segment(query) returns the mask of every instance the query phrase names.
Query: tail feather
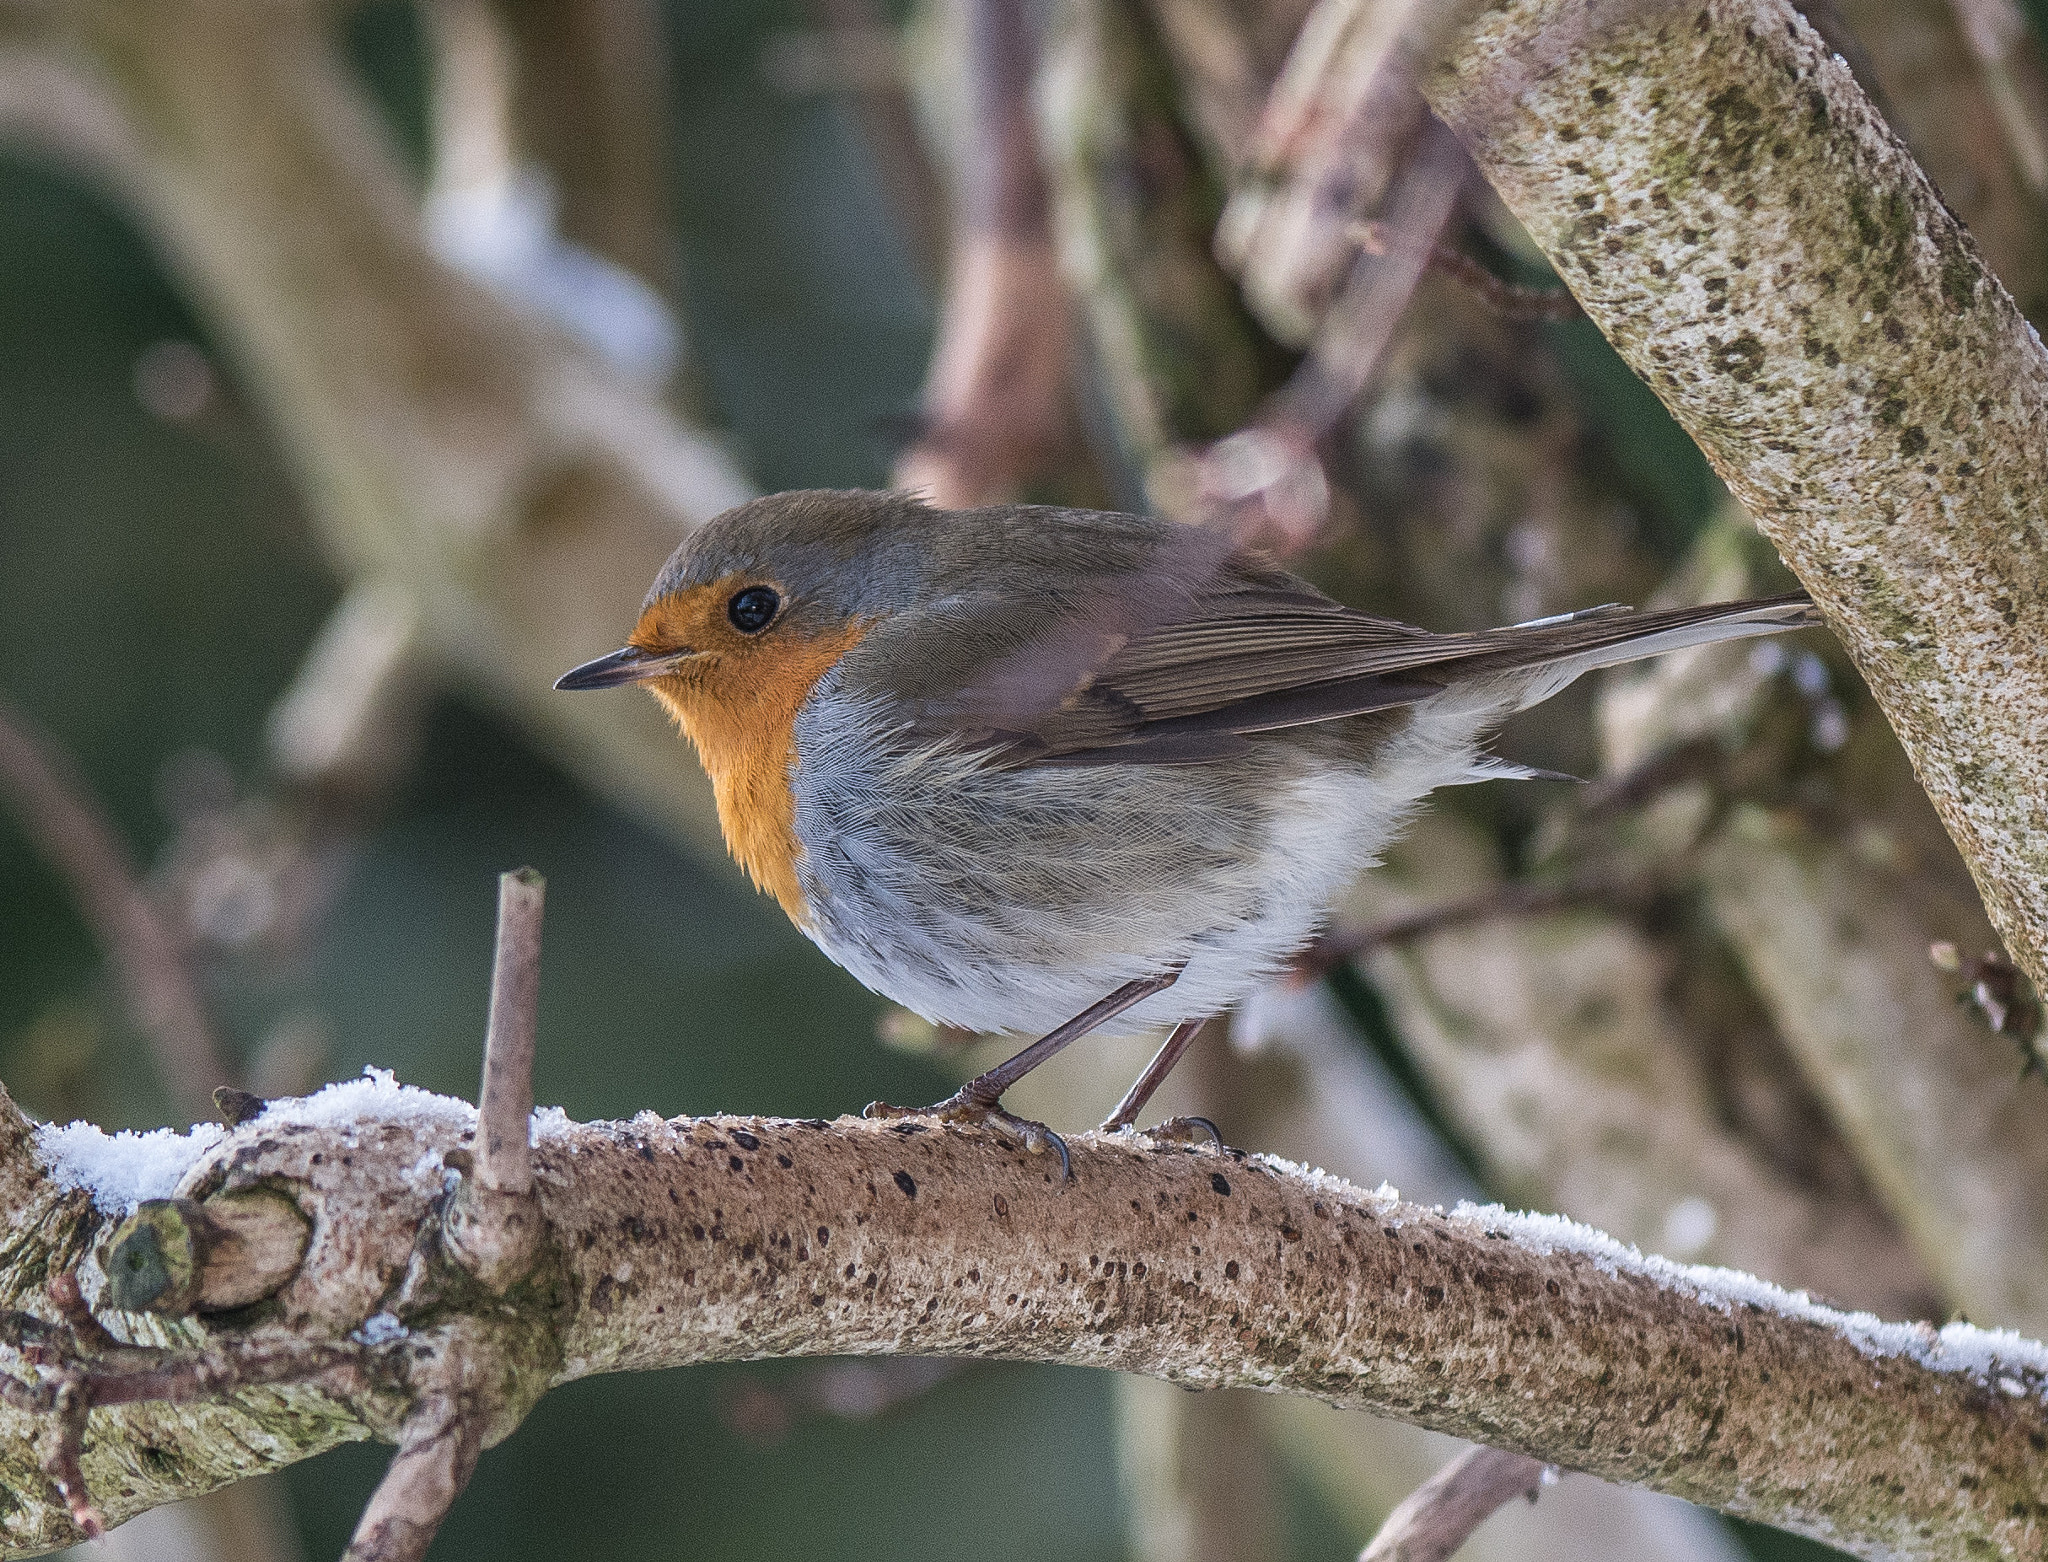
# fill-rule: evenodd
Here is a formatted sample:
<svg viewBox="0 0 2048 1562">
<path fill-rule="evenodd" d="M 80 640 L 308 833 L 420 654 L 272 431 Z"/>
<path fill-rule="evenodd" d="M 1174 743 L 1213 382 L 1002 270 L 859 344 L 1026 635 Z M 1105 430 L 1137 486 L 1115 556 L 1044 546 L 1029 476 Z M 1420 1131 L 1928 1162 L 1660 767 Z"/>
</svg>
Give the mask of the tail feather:
<svg viewBox="0 0 2048 1562">
<path fill-rule="evenodd" d="M 1507 643 L 1497 651 L 1480 651 L 1458 670 L 1473 675 L 1528 669 L 1535 672 L 1517 703 L 1521 708 L 1546 700 L 1585 672 L 1695 646 L 1813 626 L 1822 620 L 1804 591 L 1770 598 L 1639 613 L 1602 610 L 1549 624 L 1500 631 Z"/>
</svg>

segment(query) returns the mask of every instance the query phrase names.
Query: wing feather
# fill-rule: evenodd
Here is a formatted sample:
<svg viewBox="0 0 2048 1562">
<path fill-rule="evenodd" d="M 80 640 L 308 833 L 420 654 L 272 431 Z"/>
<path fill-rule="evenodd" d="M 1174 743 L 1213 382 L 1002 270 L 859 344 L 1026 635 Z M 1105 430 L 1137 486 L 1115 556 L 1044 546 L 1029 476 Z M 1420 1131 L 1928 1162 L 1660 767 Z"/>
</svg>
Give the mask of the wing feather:
<svg viewBox="0 0 2048 1562">
<path fill-rule="evenodd" d="M 1636 642 L 1685 643 L 1691 626 L 1701 626 L 1696 638 L 1714 638 L 1717 622 L 1734 634 L 1813 621 L 1803 592 L 1761 601 L 1639 613 L 1613 604 L 1554 619 L 1472 633 L 1441 634 L 1347 609 L 1300 580 L 1189 527 L 1162 542 L 1155 567 L 1047 605 L 1042 620 L 1015 649 L 995 657 L 954 694 L 914 711 L 908 730 L 925 739 L 944 736 L 1007 766 L 1204 763 L 1240 752 L 1253 734 L 1385 711 L 1427 699 L 1453 681 L 1560 663 L 1599 665 L 1626 659 Z"/>
</svg>

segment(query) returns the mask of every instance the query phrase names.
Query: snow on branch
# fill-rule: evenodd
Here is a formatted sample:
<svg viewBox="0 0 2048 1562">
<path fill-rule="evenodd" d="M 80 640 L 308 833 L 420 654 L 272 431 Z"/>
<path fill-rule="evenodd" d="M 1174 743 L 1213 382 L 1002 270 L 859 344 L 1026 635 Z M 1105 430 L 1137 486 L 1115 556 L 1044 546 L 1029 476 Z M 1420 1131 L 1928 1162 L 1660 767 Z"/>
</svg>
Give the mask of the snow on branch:
<svg viewBox="0 0 2048 1562">
<path fill-rule="evenodd" d="M 1202 1387 L 1249 1386 L 1370 1410 L 1788 1527 L 1871 1556 L 2039 1555 L 2048 1488 L 2048 1349 L 2006 1333 L 1878 1322 L 1731 1272 L 1672 1265 L 1562 1220 L 1475 1207 L 1430 1211 L 1272 1158 L 1080 1137 L 1073 1141 L 1078 1185 L 1063 1192 L 1039 1161 L 981 1134 L 925 1124 L 723 1117 L 575 1124 L 553 1109 L 534 1114 L 534 1178 L 544 1222 L 535 1277 L 498 1296 L 419 1278 L 475 1126 L 472 1108 L 377 1076 L 269 1107 L 237 1129 L 131 1140 L 75 1126 L 35 1134 L 47 1194 L 104 1234 L 137 1198 L 163 1190 L 167 1160 L 184 1147 L 176 1195 L 201 1205 L 257 1186 L 291 1190 L 315 1227 L 300 1267 L 261 1307 L 184 1321 L 100 1310 L 116 1333 L 224 1362 L 178 1380 L 229 1384 L 218 1402 L 120 1404 L 93 1412 L 81 1461 L 85 1487 L 110 1520 L 373 1433 L 394 1439 L 456 1381 L 485 1445 L 507 1434 L 544 1388 L 585 1375 L 723 1360 L 832 1355 L 978 1356 L 1088 1364 Z M 34 1471 L 35 1413 L 7 1395 L 0 1480 L 25 1498 L 1 1523 L 5 1555 L 23 1555 L 74 1538 L 67 1510 Z M 230 1356 L 275 1351 L 287 1343 L 350 1346 L 361 1369 L 303 1383 L 235 1386 Z M 51 1255 L 35 1241 L 15 1244 L 0 1280 L 16 1296 Z M 26 1383 L 40 1370 L 18 1358 L 8 1368 Z M 44 1299 L 44 1330 L 64 1321 Z"/>
</svg>

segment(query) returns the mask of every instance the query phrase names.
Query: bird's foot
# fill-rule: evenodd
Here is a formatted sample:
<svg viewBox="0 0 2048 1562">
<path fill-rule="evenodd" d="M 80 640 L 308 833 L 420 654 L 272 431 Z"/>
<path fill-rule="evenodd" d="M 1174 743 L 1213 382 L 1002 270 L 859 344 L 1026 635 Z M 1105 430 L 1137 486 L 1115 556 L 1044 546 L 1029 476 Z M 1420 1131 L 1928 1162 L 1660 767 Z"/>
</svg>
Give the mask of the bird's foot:
<svg viewBox="0 0 2048 1562">
<path fill-rule="evenodd" d="M 1223 1151 L 1227 1146 L 1216 1124 L 1205 1116 L 1175 1116 L 1141 1132 L 1154 1139 L 1191 1145 L 1206 1142 L 1216 1151 Z M 1098 1131 L 1106 1133 L 1133 1134 L 1140 1132 L 1133 1123 L 1113 1118 L 1103 1124 Z"/>
<path fill-rule="evenodd" d="M 1045 1124 L 1013 1115 L 1001 1107 L 999 1099 L 991 1099 L 966 1089 L 932 1106 L 916 1109 L 904 1108 L 876 1101 L 864 1108 L 863 1117 L 874 1121 L 924 1117 L 962 1126 L 991 1128 L 1004 1137 L 1019 1142 L 1028 1153 L 1037 1154 L 1053 1150 L 1060 1156 L 1062 1184 L 1074 1182 L 1071 1157 L 1064 1139 Z"/>
</svg>

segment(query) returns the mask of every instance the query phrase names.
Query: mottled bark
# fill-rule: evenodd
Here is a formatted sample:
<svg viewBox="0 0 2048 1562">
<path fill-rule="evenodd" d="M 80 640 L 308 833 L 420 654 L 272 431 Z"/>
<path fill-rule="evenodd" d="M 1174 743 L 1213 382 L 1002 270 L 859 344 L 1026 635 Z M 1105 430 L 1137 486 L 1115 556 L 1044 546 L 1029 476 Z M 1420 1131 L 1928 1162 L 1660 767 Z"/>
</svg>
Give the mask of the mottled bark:
<svg viewBox="0 0 2048 1562">
<path fill-rule="evenodd" d="M 1874 691 L 1977 880 L 2000 934 L 2035 981 L 2048 979 L 2048 789 L 2048 568 L 2048 354 L 1939 195 L 1817 36 L 1783 0 L 1576 4 L 1523 0 L 1491 10 L 1454 44 L 1425 90 L 1619 352 L 1656 389 L 1811 591 Z"/>
</svg>

